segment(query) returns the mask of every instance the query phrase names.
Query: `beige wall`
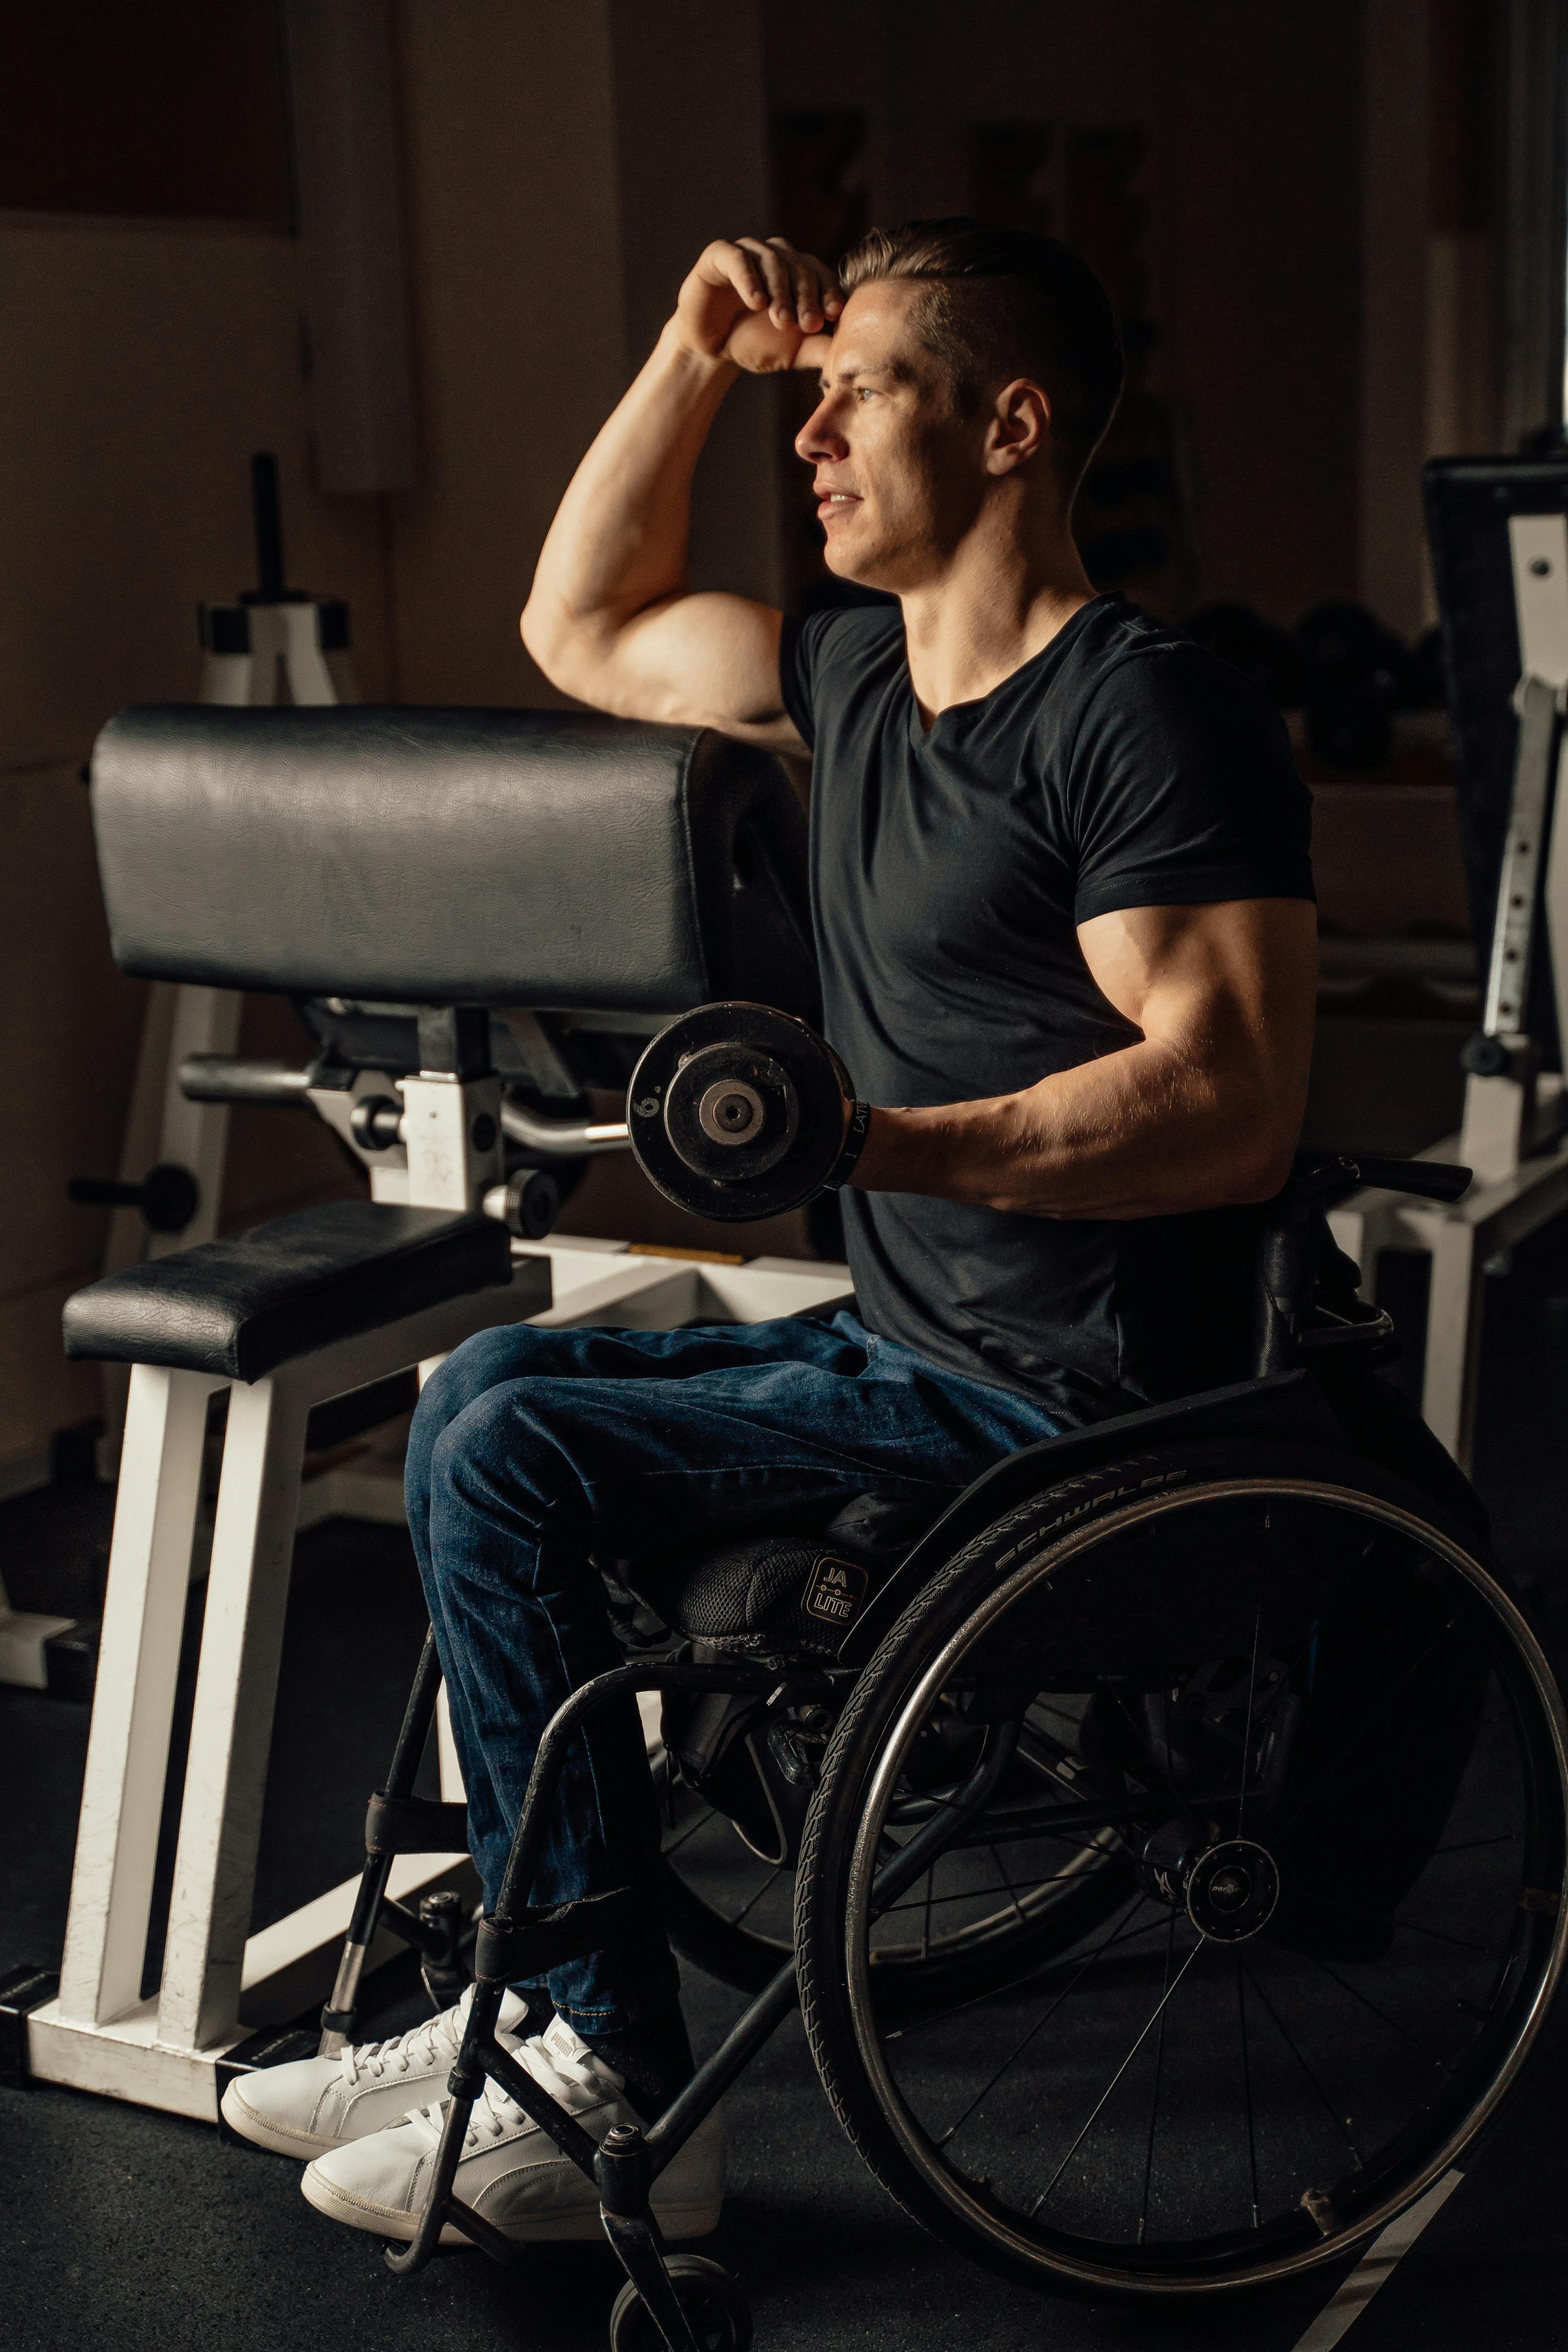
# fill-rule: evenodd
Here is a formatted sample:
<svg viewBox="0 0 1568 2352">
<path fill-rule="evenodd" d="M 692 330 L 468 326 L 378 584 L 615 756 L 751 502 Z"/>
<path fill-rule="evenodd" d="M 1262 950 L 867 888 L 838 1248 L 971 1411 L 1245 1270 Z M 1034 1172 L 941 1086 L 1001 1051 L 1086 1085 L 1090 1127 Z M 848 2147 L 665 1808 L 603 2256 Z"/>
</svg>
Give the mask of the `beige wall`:
<svg viewBox="0 0 1568 2352">
<path fill-rule="evenodd" d="M 517 628 L 538 548 L 561 492 L 587 441 L 625 385 L 626 369 L 607 15 L 604 0 L 560 0 L 524 7 L 513 0 L 404 0 L 403 78 L 420 397 L 423 487 L 397 503 L 394 530 L 399 695 L 408 702 L 537 703 L 559 700 L 523 652 Z"/>
<path fill-rule="evenodd" d="M 290 580 L 350 599 L 362 694 L 418 702 L 527 704 L 558 700 L 523 654 L 516 626 L 540 541 L 570 471 L 640 356 L 651 313 L 626 299 L 647 271 L 679 272 L 650 232 L 660 177 L 672 188 L 725 84 L 735 121 L 705 166 L 705 204 L 718 206 L 737 173 L 754 175 L 729 208 L 751 215 L 762 184 L 760 45 L 754 0 L 734 0 L 704 76 L 689 68 L 690 39 L 658 37 L 617 0 L 402 0 L 399 33 L 420 408 L 421 487 L 397 500 L 326 499 L 311 488 L 302 382 L 297 252 L 288 237 L 250 229 L 0 217 L 0 802 L 5 820 L 0 898 L 5 960 L 0 1043 L 7 1080 L 0 1150 L 0 1490 L 38 1462 L 51 1431 L 98 1410 L 97 1375 L 60 1358 L 58 1307 L 100 1262 L 105 1217 L 64 1201 L 71 1174 L 114 1172 L 134 1062 L 142 992 L 114 971 L 108 951 L 79 769 L 103 720 L 127 702 L 192 698 L 198 676 L 195 604 L 231 596 L 252 577 L 247 460 L 260 447 L 279 454 Z M 289 1114 L 235 1117 L 225 1207 L 229 1223 L 353 1184 L 326 1131 Z M 759 581 L 770 577 L 772 476 L 764 467 L 761 504 L 741 514 L 733 478 L 713 488 L 719 530 L 732 510 L 740 560 Z M 635 110 L 639 88 L 660 107 L 660 132 L 621 169 L 616 109 Z M 244 1042 L 255 1050 L 290 1051 L 287 1008 L 253 1001 Z M 638 1206 L 602 1175 L 585 1196 L 590 1213 L 637 1228 Z M 679 1239 L 729 1242 L 690 1222 Z M 742 462 L 756 413 L 735 441 Z"/>
<path fill-rule="evenodd" d="M 259 447 L 279 454 L 292 577 L 352 599 L 365 686 L 381 690 L 386 649 L 374 515 L 314 499 L 308 485 L 291 242 L 280 236 L 240 232 L 30 222 L 14 215 L 0 224 L 0 934 L 5 944 L 0 1049 L 6 1082 L 0 1158 L 0 1463 L 33 1458 L 52 1430 L 97 1411 L 96 1375 L 60 1358 L 58 1314 L 64 1295 L 98 1268 L 104 1213 L 68 1205 L 63 1189 L 73 1173 L 114 1173 L 134 1057 L 142 994 L 110 962 L 79 769 L 103 720 L 129 701 L 191 698 L 197 680 L 196 601 L 231 596 L 252 577 L 247 459 Z M 289 1146 L 278 1171 L 254 1172 L 262 1192 L 300 1187 Z"/>
</svg>

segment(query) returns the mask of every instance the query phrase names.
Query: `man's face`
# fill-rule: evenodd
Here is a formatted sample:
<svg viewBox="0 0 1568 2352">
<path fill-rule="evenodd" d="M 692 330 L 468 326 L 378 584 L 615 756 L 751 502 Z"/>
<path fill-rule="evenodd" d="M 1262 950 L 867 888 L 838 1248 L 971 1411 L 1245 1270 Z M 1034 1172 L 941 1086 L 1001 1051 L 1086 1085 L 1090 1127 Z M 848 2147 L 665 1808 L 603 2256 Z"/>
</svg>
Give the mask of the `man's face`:
<svg viewBox="0 0 1568 2352">
<path fill-rule="evenodd" d="M 987 478 L 983 464 L 986 415 L 965 420 L 956 413 L 943 372 L 915 331 L 914 320 L 923 289 L 910 281 L 869 282 L 851 294 L 839 319 L 824 365 L 821 401 L 795 441 L 797 454 L 813 467 L 827 565 L 838 576 L 898 594 L 937 577 L 978 512 Z"/>
</svg>

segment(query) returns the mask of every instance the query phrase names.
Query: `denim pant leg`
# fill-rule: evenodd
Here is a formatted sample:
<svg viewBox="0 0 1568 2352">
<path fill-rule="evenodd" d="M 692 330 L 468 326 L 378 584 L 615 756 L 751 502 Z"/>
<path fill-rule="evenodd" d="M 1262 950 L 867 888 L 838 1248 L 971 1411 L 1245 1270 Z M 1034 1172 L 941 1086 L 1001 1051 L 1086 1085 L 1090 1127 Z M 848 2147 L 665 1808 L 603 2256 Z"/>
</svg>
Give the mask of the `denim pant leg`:
<svg viewBox="0 0 1568 2352">
<path fill-rule="evenodd" d="M 679 1558 L 805 1507 L 826 1508 L 865 1490 L 929 1497 L 933 1510 L 990 1460 L 1052 1426 L 1037 1409 L 976 1383 L 952 1381 L 841 1317 L 834 1327 L 795 1322 L 671 1333 L 538 1332 L 521 1326 L 467 1343 L 426 1387 L 410 1443 L 409 1515 L 432 1611 L 469 1800 L 471 1843 L 492 1904 L 541 1731 L 567 1692 L 617 1661 L 589 1548 Z M 639 1720 L 631 1703 L 600 1711 L 572 1748 L 531 1899 L 557 1902 L 620 1883 L 647 1889 L 647 1926 L 633 1948 L 566 1964 L 549 1977 L 555 2006 L 587 2032 L 616 2030 L 671 2000 L 678 1981 L 657 1911 L 658 1825 Z"/>
<path fill-rule="evenodd" d="M 546 1467 L 555 1450 L 544 1435 L 510 1426 L 502 1396 L 540 1381 L 573 1383 L 567 1393 L 592 1419 L 591 1388 L 606 1381 L 676 1380 L 718 1365 L 769 1361 L 793 1346 L 852 1367 L 864 1361 L 863 1336 L 792 1323 L 645 1332 L 505 1326 L 466 1341 L 425 1384 L 410 1433 L 405 1473 L 408 1521 L 441 1662 L 468 1810 L 469 1841 L 488 1909 L 497 1899 L 527 1776 L 544 1723 L 574 1687 L 621 1662 L 608 1623 L 580 1490 L 570 1480 L 543 1490 L 526 1475 L 529 1464 Z M 673 1999 L 678 1980 L 654 1893 L 658 1838 L 640 1717 L 631 1701 L 598 1712 L 571 1749 L 533 1896 L 559 1901 L 616 1883 L 648 1885 L 647 1915 L 634 1991 L 619 2021 Z M 573 1965 L 551 1979 L 557 2004 L 588 2027 L 616 2023 L 591 1984 L 603 1971 L 597 1962 Z M 505 1511 L 475 1500 L 474 1489 L 512 1462 L 522 1475 Z M 657 1433 L 658 1411 L 638 1413 L 639 1434 Z M 565 1507 L 547 1530 L 552 1501 Z M 475 1584 L 489 1568 L 489 1589 Z"/>
</svg>

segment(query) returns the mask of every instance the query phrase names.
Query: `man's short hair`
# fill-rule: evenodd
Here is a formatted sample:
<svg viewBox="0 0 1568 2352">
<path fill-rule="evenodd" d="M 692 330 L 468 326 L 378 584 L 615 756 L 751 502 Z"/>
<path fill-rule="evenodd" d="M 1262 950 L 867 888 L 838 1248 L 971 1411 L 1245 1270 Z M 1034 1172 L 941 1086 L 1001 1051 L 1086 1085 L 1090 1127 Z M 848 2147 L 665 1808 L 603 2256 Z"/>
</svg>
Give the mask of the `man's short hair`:
<svg viewBox="0 0 1568 2352">
<path fill-rule="evenodd" d="M 1052 403 L 1053 436 L 1065 495 L 1069 503 L 1095 446 L 1110 421 L 1123 385 L 1124 362 L 1120 331 L 1107 291 L 1090 267 L 1058 240 L 1030 232 L 955 216 L 868 231 L 838 265 L 844 292 L 878 280 L 911 280 L 930 288 L 918 310 L 918 331 L 942 367 L 960 414 L 971 415 L 987 393 L 1021 375 L 1039 383 Z"/>
</svg>

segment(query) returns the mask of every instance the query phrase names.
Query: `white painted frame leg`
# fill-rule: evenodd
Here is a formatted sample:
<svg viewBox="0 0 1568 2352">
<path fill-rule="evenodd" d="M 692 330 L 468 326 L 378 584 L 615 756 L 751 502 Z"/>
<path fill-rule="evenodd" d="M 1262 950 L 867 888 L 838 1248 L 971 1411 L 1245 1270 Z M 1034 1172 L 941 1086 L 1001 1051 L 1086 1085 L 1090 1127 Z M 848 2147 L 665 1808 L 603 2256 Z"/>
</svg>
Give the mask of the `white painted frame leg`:
<svg viewBox="0 0 1568 2352">
<path fill-rule="evenodd" d="M 295 1529 L 308 1394 L 302 1384 L 279 1376 L 232 1389 L 158 2016 L 159 2042 L 178 2049 L 200 2050 L 235 2032 L 237 2021 Z"/>
<path fill-rule="evenodd" d="M 200 1485 L 207 1398 L 219 1383 L 201 1374 L 141 1365 L 132 1371 L 102 1627 L 101 1654 L 113 1669 L 100 1675 L 93 1708 L 59 1995 L 61 2017 L 95 2026 L 122 2016 L 140 1998 Z"/>
<path fill-rule="evenodd" d="M 1472 1465 L 1478 1397 L 1482 1318 L 1481 1276 L 1478 1263 L 1475 1226 L 1461 1219 L 1416 1213 L 1406 1213 L 1406 1223 L 1416 1229 L 1430 1253 L 1430 1283 L 1423 1381 L 1422 1416 L 1461 1468 L 1468 1472 Z"/>
</svg>

